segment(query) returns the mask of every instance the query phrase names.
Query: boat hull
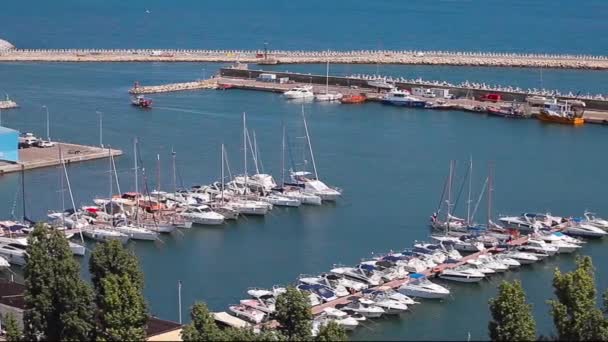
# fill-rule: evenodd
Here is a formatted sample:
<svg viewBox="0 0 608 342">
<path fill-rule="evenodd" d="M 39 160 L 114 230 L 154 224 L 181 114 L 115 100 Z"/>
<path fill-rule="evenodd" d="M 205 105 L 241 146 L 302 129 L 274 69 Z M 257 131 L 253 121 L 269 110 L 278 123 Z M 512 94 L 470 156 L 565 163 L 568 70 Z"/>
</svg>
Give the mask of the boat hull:
<svg viewBox="0 0 608 342">
<path fill-rule="evenodd" d="M 550 115 L 543 113 L 541 113 L 537 115 L 538 119 L 544 122 L 548 122 L 555 123 L 579 126 L 584 124 L 584 118 L 580 117 L 570 118 L 561 117 L 552 115 Z"/>
<path fill-rule="evenodd" d="M 424 108 L 426 106 L 426 102 L 424 101 L 407 101 L 387 100 L 383 100 L 383 103 L 389 105 L 404 107 L 420 108 Z"/>
<path fill-rule="evenodd" d="M 442 293 L 436 292 L 424 291 L 408 288 L 399 288 L 398 292 L 407 296 L 412 297 L 427 299 L 441 299 L 446 297 L 450 294 L 448 293 Z"/>
<path fill-rule="evenodd" d="M 451 275 L 441 274 L 438 276 L 442 279 L 458 282 L 467 283 L 472 283 L 479 282 L 484 279 L 484 277 L 466 276 L 459 276 Z"/>
</svg>

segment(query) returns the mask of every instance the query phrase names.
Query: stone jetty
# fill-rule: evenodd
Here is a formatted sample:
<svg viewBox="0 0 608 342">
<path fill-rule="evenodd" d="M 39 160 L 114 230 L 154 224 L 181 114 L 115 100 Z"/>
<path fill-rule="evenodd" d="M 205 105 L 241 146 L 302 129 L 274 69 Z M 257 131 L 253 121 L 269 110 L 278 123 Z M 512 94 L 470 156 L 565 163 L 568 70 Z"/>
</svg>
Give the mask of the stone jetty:
<svg viewBox="0 0 608 342">
<path fill-rule="evenodd" d="M 117 49 L 20 49 L 13 48 L 0 50 L 0 62 L 30 61 L 43 62 L 225 62 L 262 63 L 272 61 L 281 64 L 312 63 L 324 63 L 328 61 L 335 64 L 387 64 L 434 65 L 545 68 L 576 69 L 608 70 L 608 56 L 548 54 L 434 51 L 392 50 L 317 51 L 284 51 L 274 50 L 265 55 L 263 51 L 249 50 L 181 50 Z"/>
<path fill-rule="evenodd" d="M 135 95 L 146 94 L 159 93 L 181 91 L 193 90 L 206 89 L 216 89 L 218 85 L 217 80 L 214 78 L 211 79 L 180 83 L 174 83 L 161 85 L 151 86 L 140 86 L 137 84 L 129 90 L 129 93 Z"/>
</svg>

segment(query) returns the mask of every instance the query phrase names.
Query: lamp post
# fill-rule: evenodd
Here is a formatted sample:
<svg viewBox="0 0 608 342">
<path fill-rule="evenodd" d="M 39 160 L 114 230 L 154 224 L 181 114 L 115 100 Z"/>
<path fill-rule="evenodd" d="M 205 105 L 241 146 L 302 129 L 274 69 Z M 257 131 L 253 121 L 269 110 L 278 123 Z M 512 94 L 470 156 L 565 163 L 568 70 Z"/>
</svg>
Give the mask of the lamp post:
<svg viewBox="0 0 608 342">
<path fill-rule="evenodd" d="M 99 117 L 99 144 L 102 149 L 103 147 L 103 139 L 102 141 L 103 135 L 103 113 L 100 111 L 96 111 Z"/>
<path fill-rule="evenodd" d="M 46 112 L 46 129 L 47 141 L 51 142 L 50 133 L 50 126 L 49 111 L 47 106 L 45 105 L 43 105 L 42 108 L 44 108 Z"/>
</svg>

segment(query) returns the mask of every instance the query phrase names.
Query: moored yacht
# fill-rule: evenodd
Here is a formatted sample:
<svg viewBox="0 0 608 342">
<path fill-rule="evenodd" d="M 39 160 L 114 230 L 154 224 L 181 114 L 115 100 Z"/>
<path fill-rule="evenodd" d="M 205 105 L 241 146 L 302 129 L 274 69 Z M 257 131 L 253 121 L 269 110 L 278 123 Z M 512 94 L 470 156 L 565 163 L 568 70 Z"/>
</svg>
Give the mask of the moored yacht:
<svg viewBox="0 0 608 342">
<path fill-rule="evenodd" d="M 16 243 L 12 243 L 0 243 L 0 257 L 12 264 L 20 266 L 24 266 L 26 264 L 26 260 L 27 254 L 26 249 L 23 245 Z"/>
<path fill-rule="evenodd" d="M 608 234 L 606 231 L 591 224 L 585 223 L 580 220 L 574 220 L 569 223 L 563 231 L 563 233 L 574 236 L 577 236 L 587 238 L 601 238 Z"/>
<path fill-rule="evenodd" d="M 383 97 L 383 103 L 398 106 L 424 108 L 426 104 L 426 101 L 421 100 L 410 95 L 409 91 L 401 90 L 393 88 Z"/>
<path fill-rule="evenodd" d="M 104 242 L 112 240 L 116 240 L 124 244 L 129 240 L 128 236 L 124 234 L 114 230 L 108 229 L 101 227 L 92 226 L 88 226 L 81 230 L 84 237 L 100 242 Z"/>
<path fill-rule="evenodd" d="M 201 206 L 190 207 L 184 211 L 179 214 L 181 217 L 198 225 L 221 225 L 224 221 L 224 216 L 221 214 L 211 210 L 209 206 L 205 205 L 199 205 Z"/>
<path fill-rule="evenodd" d="M 291 89 L 283 93 L 284 96 L 288 99 L 301 99 L 312 98 L 314 97 L 314 93 L 312 91 L 312 87 L 310 86 L 300 86 Z"/>
<path fill-rule="evenodd" d="M 447 269 L 440 273 L 439 277 L 443 279 L 459 282 L 463 282 L 467 283 L 478 282 L 484 279 L 485 275 L 481 272 L 470 267 L 465 266 L 462 266 L 451 269 Z"/>
<path fill-rule="evenodd" d="M 244 319 L 254 324 L 258 324 L 262 322 L 266 316 L 264 312 L 245 305 L 235 305 L 229 306 L 229 311 L 237 317 Z"/>
<path fill-rule="evenodd" d="M 315 195 L 319 197 L 324 201 L 335 201 L 341 196 L 341 192 L 339 189 L 330 187 L 323 182 L 312 176 L 311 172 L 303 171 L 299 171 L 293 172 L 291 174 L 292 181 L 299 186 L 303 188 L 304 192 L 309 193 Z"/>
<path fill-rule="evenodd" d="M 409 274 L 409 281 L 405 283 L 397 291 L 407 296 L 414 297 L 429 299 L 438 299 L 443 298 L 449 295 L 450 291 L 446 288 L 440 285 L 431 282 L 425 275 L 419 273 Z"/>
<path fill-rule="evenodd" d="M 112 229 L 125 235 L 134 240 L 144 240 L 153 241 L 158 239 L 158 233 L 145 228 L 130 224 L 123 225 L 118 225 L 112 228 Z"/>
<path fill-rule="evenodd" d="M 299 199 L 291 198 L 281 195 L 273 193 L 272 193 L 267 196 L 262 197 L 261 200 L 269 203 L 275 206 L 276 206 L 299 207 L 302 203 Z"/>
</svg>

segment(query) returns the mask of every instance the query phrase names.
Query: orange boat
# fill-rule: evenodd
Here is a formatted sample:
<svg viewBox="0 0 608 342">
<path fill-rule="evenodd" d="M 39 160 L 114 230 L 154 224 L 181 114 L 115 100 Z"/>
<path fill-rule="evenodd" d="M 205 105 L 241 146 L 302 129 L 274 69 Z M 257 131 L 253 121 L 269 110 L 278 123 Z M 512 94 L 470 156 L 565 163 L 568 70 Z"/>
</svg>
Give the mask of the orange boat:
<svg viewBox="0 0 608 342">
<path fill-rule="evenodd" d="M 541 108 L 540 112 L 537 116 L 538 119 L 545 122 L 549 122 L 572 125 L 578 126 L 584 124 L 584 119 L 582 116 L 582 112 L 578 112 L 572 111 L 571 106 L 567 103 L 546 103 L 544 107 L 545 108 Z"/>
<path fill-rule="evenodd" d="M 363 93 L 359 93 L 361 94 L 345 95 L 340 99 L 340 103 L 347 104 L 353 104 L 362 103 L 366 101 L 368 97 Z"/>
</svg>

